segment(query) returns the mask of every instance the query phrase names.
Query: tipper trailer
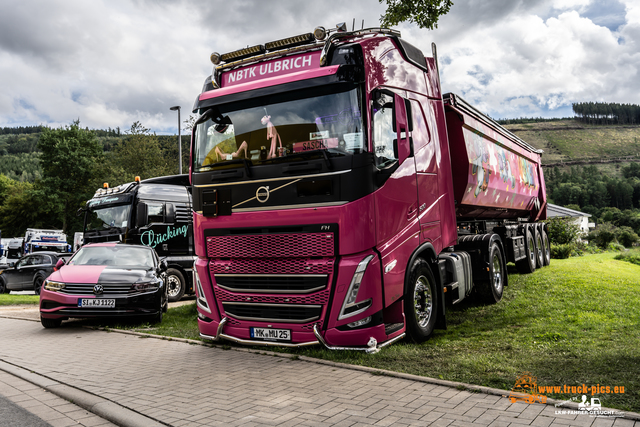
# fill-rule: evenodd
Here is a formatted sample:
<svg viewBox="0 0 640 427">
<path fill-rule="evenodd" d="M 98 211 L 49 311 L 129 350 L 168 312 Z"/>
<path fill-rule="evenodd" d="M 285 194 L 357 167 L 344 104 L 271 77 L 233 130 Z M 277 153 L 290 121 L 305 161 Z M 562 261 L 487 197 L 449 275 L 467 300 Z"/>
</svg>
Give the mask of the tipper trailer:
<svg viewBox="0 0 640 427">
<path fill-rule="evenodd" d="M 194 270 L 200 336 L 257 345 L 302 346 L 322 344 L 331 349 L 353 349 L 373 352 L 407 335 L 415 342 L 425 341 L 435 328 L 446 328 L 445 304 L 455 304 L 472 295 L 492 304 L 499 301 L 508 282 L 506 264 L 514 261 L 521 272 L 530 272 L 549 263 L 550 253 L 545 225 L 546 197 L 540 159 L 541 153 L 454 94 L 441 94 L 435 46 L 431 58 L 401 38 L 398 31 L 377 28 L 348 31 L 342 26 L 331 32 L 318 27 L 314 32 L 224 54 L 212 53 L 213 71 L 192 109 L 199 116 L 192 132 L 190 177 L 193 188 L 195 261 Z"/>
</svg>

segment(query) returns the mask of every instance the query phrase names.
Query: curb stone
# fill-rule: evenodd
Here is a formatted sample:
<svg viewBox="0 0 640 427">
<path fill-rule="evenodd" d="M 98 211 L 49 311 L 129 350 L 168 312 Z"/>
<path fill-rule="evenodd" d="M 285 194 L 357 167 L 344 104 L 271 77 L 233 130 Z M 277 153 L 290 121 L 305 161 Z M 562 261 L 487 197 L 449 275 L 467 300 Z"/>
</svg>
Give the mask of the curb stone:
<svg viewBox="0 0 640 427">
<path fill-rule="evenodd" d="M 123 406 L 88 392 L 48 378 L 44 376 L 16 365 L 11 364 L 0 359 L 0 370 L 4 371 L 44 389 L 94 414 L 119 426 L 126 427 L 165 427 L 167 424 L 141 414 Z"/>
</svg>

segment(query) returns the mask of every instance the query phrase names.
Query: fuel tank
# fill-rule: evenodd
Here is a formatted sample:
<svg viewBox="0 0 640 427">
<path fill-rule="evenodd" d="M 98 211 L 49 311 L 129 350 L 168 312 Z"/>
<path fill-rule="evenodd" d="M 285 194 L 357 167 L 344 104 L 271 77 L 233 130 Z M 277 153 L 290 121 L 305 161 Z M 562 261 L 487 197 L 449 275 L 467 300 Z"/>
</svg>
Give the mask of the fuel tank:
<svg viewBox="0 0 640 427">
<path fill-rule="evenodd" d="M 443 96 L 446 114 L 447 128 L 450 147 L 456 214 L 457 220 L 527 218 L 532 221 L 546 218 L 546 194 L 541 164 L 542 151 L 531 146 L 453 93 L 448 93 Z"/>
</svg>

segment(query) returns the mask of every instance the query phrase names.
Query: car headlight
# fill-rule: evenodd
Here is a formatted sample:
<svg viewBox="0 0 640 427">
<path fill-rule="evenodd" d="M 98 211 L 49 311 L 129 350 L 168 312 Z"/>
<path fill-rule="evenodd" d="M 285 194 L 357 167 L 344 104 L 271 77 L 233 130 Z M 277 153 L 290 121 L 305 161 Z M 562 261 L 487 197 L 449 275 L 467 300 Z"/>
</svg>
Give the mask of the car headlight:
<svg viewBox="0 0 640 427">
<path fill-rule="evenodd" d="M 43 285 L 44 289 L 49 291 L 56 292 L 61 290 L 65 288 L 65 283 L 47 280 L 46 279 Z"/>
<path fill-rule="evenodd" d="M 132 285 L 133 290 L 138 291 L 144 292 L 145 291 L 153 291 L 157 290 L 160 286 L 161 282 L 144 282 L 142 283 L 136 283 Z"/>
</svg>

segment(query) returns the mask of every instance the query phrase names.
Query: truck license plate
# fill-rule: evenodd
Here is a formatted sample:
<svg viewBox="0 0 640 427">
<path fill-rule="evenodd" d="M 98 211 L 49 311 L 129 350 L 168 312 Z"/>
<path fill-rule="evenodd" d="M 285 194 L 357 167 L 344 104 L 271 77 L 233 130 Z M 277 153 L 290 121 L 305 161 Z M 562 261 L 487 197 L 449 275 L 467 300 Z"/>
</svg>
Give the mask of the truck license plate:
<svg viewBox="0 0 640 427">
<path fill-rule="evenodd" d="M 91 299 L 78 299 L 78 307 L 89 307 L 110 308 L 115 308 L 115 299 L 102 299 L 95 298 Z"/>
<path fill-rule="evenodd" d="M 291 341 L 291 331 L 286 329 L 257 328 L 250 328 L 250 332 L 251 338 L 267 340 L 280 341 Z"/>
</svg>

